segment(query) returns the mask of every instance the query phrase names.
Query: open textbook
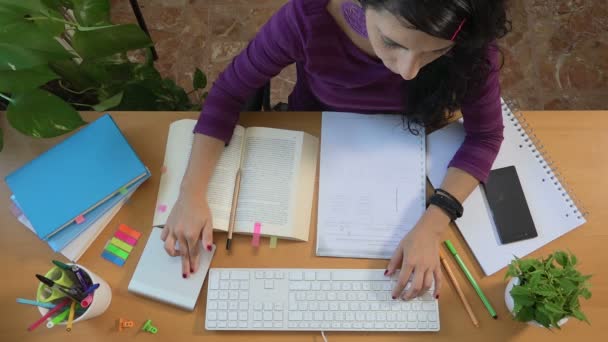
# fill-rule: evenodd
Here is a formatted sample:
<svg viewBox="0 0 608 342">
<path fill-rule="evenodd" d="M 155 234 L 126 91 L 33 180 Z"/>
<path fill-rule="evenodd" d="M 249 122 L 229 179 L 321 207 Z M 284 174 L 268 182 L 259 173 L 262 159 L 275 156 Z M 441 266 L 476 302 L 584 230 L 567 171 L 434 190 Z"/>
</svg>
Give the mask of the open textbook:
<svg viewBox="0 0 608 342">
<path fill-rule="evenodd" d="M 211 209 L 214 229 L 227 232 L 237 171 L 241 168 L 241 181 L 236 213 L 234 233 L 252 234 L 255 222 L 261 223 L 261 235 L 308 241 L 318 154 L 318 138 L 303 132 L 257 127 L 246 128 L 237 125 L 231 140 L 221 156 L 208 187 L 208 203 Z M 161 177 L 160 185 L 153 225 L 164 225 L 178 197 L 183 176 L 187 167 L 194 135 L 193 131 L 196 121 L 188 118 L 171 123 L 169 130 L 164 162 L 164 172 Z"/>
</svg>

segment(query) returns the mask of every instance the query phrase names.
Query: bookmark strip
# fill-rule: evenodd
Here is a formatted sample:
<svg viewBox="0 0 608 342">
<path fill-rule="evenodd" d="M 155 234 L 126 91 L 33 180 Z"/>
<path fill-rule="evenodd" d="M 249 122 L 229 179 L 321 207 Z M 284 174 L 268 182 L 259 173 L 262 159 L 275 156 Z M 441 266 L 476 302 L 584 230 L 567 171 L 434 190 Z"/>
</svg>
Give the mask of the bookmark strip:
<svg viewBox="0 0 608 342">
<path fill-rule="evenodd" d="M 111 253 L 106 250 L 104 250 L 101 256 L 105 259 L 117 265 L 122 267 L 124 265 L 125 261 L 125 260 Z"/>
<path fill-rule="evenodd" d="M 120 224 L 119 227 L 119 231 L 120 231 L 128 235 L 137 240 L 138 240 L 141 235 L 141 233 L 135 230 L 124 224 Z"/>
<path fill-rule="evenodd" d="M 76 217 L 75 221 L 77 224 L 81 224 L 85 222 L 85 217 L 82 215 L 78 215 L 80 216 Z"/>
<path fill-rule="evenodd" d="M 256 248 L 259 247 L 260 239 L 261 227 L 261 223 L 257 222 L 254 225 L 253 237 L 252 238 L 251 245 Z"/>
<path fill-rule="evenodd" d="M 270 248 L 274 249 L 275 248 L 277 247 L 277 243 L 278 239 L 276 236 L 271 236 L 270 239 Z"/>
<path fill-rule="evenodd" d="M 130 245 L 115 237 L 114 237 L 110 240 L 113 245 L 129 253 L 132 251 L 133 247 Z"/>
<path fill-rule="evenodd" d="M 110 243 L 109 242 L 105 248 L 105 251 L 109 252 L 125 260 L 128 258 L 129 255 L 130 254 L 122 250 L 116 246 Z"/>
<path fill-rule="evenodd" d="M 114 237 L 115 237 L 128 244 L 132 246 L 135 246 L 137 242 L 137 239 L 135 239 L 119 230 L 114 233 Z"/>
<path fill-rule="evenodd" d="M 120 189 L 119 192 L 122 195 L 126 195 L 128 191 L 126 187 L 124 187 Z"/>
<path fill-rule="evenodd" d="M 157 210 L 161 213 L 165 213 L 167 209 L 167 205 L 163 204 L 159 204 L 161 205 L 158 205 Z"/>
</svg>

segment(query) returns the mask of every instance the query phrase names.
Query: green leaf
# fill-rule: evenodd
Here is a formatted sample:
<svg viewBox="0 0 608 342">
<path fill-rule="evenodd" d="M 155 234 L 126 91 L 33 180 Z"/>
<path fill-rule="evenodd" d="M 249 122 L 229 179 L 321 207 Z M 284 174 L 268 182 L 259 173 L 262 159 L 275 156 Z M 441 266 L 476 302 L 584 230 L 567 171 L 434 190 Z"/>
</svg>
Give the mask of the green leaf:
<svg viewBox="0 0 608 342">
<path fill-rule="evenodd" d="M 72 45 L 79 55 L 85 59 L 92 59 L 110 56 L 114 54 L 151 46 L 152 41 L 138 26 L 131 24 L 120 25 L 89 31 L 77 31 L 73 38 Z"/>
<path fill-rule="evenodd" d="M 591 293 L 587 288 L 583 288 L 580 292 L 580 294 L 583 298 L 587 299 L 587 300 L 591 298 L 592 294 Z"/>
<path fill-rule="evenodd" d="M 75 17 L 80 25 L 90 27 L 111 25 L 110 16 L 110 4 L 108 0 L 73 0 Z"/>
<path fill-rule="evenodd" d="M 9 104 L 7 111 L 8 120 L 14 128 L 24 134 L 39 138 L 46 138 L 58 136 L 71 131 L 81 126 L 85 123 L 73 107 L 58 97 L 46 91 L 35 89 L 24 93 L 13 95 L 14 102 Z"/>
<path fill-rule="evenodd" d="M 33 68 L 14 71 L 11 70 L 7 71 L 0 71 L 0 91 L 11 93 L 21 93 L 27 90 L 36 88 L 54 79 L 60 77 L 52 71 L 47 65 L 42 65 Z"/>
<path fill-rule="evenodd" d="M 195 90 L 200 89 L 204 89 L 207 85 L 207 79 L 205 74 L 198 68 L 195 69 L 193 80 L 193 87 Z"/>
<path fill-rule="evenodd" d="M 121 92 L 101 102 L 94 106 L 93 105 L 93 109 L 99 112 L 102 112 L 112 108 L 118 106 L 122 100 L 124 94 L 125 93 Z"/>
<path fill-rule="evenodd" d="M 570 262 L 572 266 L 575 266 L 577 263 L 577 257 L 573 254 L 572 253 L 570 258 L 571 260 Z"/>
<path fill-rule="evenodd" d="M 61 76 L 62 80 L 66 81 L 69 87 L 75 90 L 80 91 L 90 88 L 94 87 L 98 87 L 100 85 L 98 81 L 92 78 L 83 71 L 82 64 L 78 64 L 72 60 L 64 60 L 62 61 L 56 61 L 49 63 L 50 68 L 56 73 Z"/>
<path fill-rule="evenodd" d="M 33 23 L 24 20 L 20 22 L 16 22 L 11 25 L 0 27 L 0 41 L 4 44 L 23 49 L 28 51 L 49 61 L 56 60 L 69 59 L 75 57 L 69 52 L 58 42 L 54 38 L 49 32 L 46 32 Z"/>
<path fill-rule="evenodd" d="M 565 314 L 565 311 L 559 306 L 553 303 L 547 302 L 548 303 L 544 303 L 544 307 L 548 310 L 546 311 L 557 314 Z"/>
<path fill-rule="evenodd" d="M 21 16 L 28 14 L 36 14 L 41 13 L 41 5 L 40 0 L 0 0 L 0 16 L 4 13 L 12 13 Z"/>
<path fill-rule="evenodd" d="M 576 309 L 572 311 L 572 316 L 576 318 L 581 321 L 583 321 L 589 324 L 590 323 L 587 318 L 582 311 Z"/>
<path fill-rule="evenodd" d="M 45 32 L 54 37 L 60 36 L 66 29 L 66 24 L 59 22 L 51 20 L 35 20 L 34 23 L 41 29 Z M 63 19 L 62 15 L 57 10 L 49 9 L 47 11 L 50 16 L 60 19 Z"/>
<path fill-rule="evenodd" d="M 523 307 L 518 311 L 516 316 L 515 316 L 517 320 L 524 322 L 526 322 L 530 321 L 534 319 L 534 309 L 531 307 Z"/>
<path fill-rule="evenodd" d="M 551 326 L 551 320 L 549 316 L 541 310 L 536 310 L 534 313 L 534 319 L 539 323 L 545 327 L 548 328 L 552 327 Z"/>
<path fill-rule="evenodd" d="M 571 280 L 567 279 L 564 278 L 559 280 L 560 287 L 564 289 L 567 292 L 573 291 L 577 289 L 577 287 Z"/>
<path fill-rule="evenodd" d="M 556 260 L 558 264 L 564 267 L 568 265 L 568 259 L 569 259 L 566 253 L 562 251 L 558 251 L 554 253 L 555 260 Z"/>
<path fill-rule="evenodd" d="M 511 289 L 510 293 L 513 298 L 515 303 L 518 303 L 523 306 L 529 306 L 534 305 L 535 301 L 533 296 L 530 290 L 524 287 L 520 286 L 516 286 Z"/>
<path fill-rule="evenodd" d="M 27 69 L 42 65 L 47 64 L 47 59 L 40 55 L 30 50 L 20 47 L 3 43 L 0 43 L 0 71 L 13 70 L 13 71 Z"/>
</svg>

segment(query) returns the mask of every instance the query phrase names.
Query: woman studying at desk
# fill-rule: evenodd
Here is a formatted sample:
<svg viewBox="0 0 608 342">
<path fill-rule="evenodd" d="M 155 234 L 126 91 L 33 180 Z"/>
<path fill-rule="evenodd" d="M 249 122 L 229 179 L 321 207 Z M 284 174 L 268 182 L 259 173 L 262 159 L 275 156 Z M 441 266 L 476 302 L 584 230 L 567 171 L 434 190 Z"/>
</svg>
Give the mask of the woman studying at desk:
<svg viewBox="0 0 608 342">
<path fill-rule="evenodd" d="M 435 280 L 435 297 L 439 297 L 442 279 L 439 255 L 441 236 L 450 222 L 460 214 L 461 204 L 478 184 L 486 180 L 503 138 L 503 128 L 498 77 L 500 61 L 496 40 L 508 32 L 504 0 L 291 0 L 276 13 L 219 77 L 211 90 L 195 128 L 195 136 L 190 161 L 182 183 L 179 197 L 170 215 L 162 235 L 168 254 L 176 255 L 175 242 L 181 245 L 183 277 L 197 271 L 200 243 L 210 250 L 213 239 L 211 214 L 207 201 L 206 190 L 211 176 L 225 145 L 230 139 L 238 119 L 239 112 L 249 97 L 285 67 L 293 63 L 297 65 L 297 82 L 289 100 L 289 109 L 296 111 L 338 111 L 364 113 L 402 113 L 408 121 L 430 126 L 438 125 L 459 108 L 463 115 L 466 138 L 451 162 L 440 191 L 434 195 L 431 204 L 415 226 L 402 240 L 387 266 L 386 276 L 401 268 L 399 280 L 393 291 L 393 298 L 411 299 L 429 289 Z M 411 288 L 403 291 L 411 274 Z"/>
</svg>

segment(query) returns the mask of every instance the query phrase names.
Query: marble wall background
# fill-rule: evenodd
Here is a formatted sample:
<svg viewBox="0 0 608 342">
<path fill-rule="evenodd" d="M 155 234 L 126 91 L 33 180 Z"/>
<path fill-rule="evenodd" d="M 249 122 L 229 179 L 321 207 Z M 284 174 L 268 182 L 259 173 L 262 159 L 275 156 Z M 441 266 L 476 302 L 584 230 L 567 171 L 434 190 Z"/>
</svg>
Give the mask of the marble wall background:
<svg viewBox="0 0 608 342">
<path fill-rule="evenodd" d="M 510 16 L 514 29 L 501 43 L 506 57 L 501 79 L 504 96 L 516 98 L 522 109 L 538 110 L 547 109 L 608 109 L 608 5 L 605 0 L 510 0 Z M 241 51 L 265 22 L 286 0 L 138 0 L 159 55 L 157 66 L 165 77 L 171 77 L 188 90 L 191 86 L 192 74 L 195 67 L 201 68 L 208 76 L 210 84 L 231 60 L 236 55 Z M 272 81 L 272 102 L 286 101 L 295 81 L 295 67 L 286 69 Z M 123 23 L 136 21 L 127 0 L 112 0 L 112 16 L 115 22 Z"/>
</svg>

